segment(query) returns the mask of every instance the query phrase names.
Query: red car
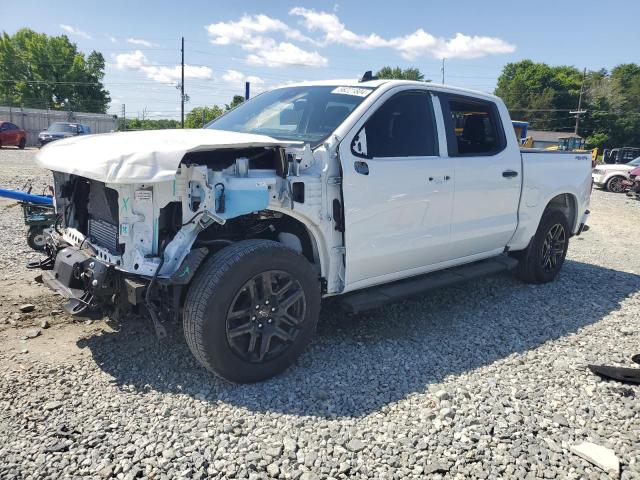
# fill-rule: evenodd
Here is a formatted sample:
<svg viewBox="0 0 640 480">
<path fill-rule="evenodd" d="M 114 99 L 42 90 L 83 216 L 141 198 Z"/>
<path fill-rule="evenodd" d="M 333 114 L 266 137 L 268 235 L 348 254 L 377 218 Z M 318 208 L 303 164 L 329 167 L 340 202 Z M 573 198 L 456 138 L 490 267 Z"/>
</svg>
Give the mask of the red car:
<svg viewBox="0 0 640 480">
<path fill-rule="evenodd" d="M 20 149 L 24 149 L 26 145 L 26 131 L 20 128 L 14 124 L 10 122 L 0 122 L 0 148 L 6 146 L 16 146 L 20 148 Z"/>
</svg>

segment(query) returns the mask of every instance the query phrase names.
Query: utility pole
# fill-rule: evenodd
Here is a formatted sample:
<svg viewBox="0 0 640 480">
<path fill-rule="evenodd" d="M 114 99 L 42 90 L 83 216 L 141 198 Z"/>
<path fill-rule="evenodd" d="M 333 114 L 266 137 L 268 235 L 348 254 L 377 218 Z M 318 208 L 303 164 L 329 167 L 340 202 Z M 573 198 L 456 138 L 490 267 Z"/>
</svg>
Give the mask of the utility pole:
<svg viewBox="0 0 640 480">
<path fill-rule="evenodd" d="M 184 104 L 185 100 L 184 85 L 184 36 L 181 39 L 181 128 L 184 128 Z"/>
<path fill-rule="evenodd" d="M 442 61 L 442 65 L 441 69 L 442 77 L 442 84 L 446 83 L 445 82 L 445 59 L 443 56 Z"/>
<path fill-rule="evenodd" d="M 576 120 L 574 132 L 575 135 L 578 135 L 579 126 L 580 118 L 580 114 L 586 113 L 586 110 L 582 110 L 581 107 L 584 90 L 584 86 L 586 77 L 586 68 L 584 68 L 582 81 L 579 98 L 578 107 L 577 111 L 570 111 L 571 114 L 576 114 Z"/>
<path fill-rule="evenodd" d="M 123 131 L 126 131 L 126 108 L 125 104 L 122 104 L 122 108 L 123 126 Z"/>
<path fill-rule="evenodd" d="M 204 129 L 205 123 L 205 108 L 207 107 L 203 107 L 202 110 L 202 126 Z"/>
</svg>

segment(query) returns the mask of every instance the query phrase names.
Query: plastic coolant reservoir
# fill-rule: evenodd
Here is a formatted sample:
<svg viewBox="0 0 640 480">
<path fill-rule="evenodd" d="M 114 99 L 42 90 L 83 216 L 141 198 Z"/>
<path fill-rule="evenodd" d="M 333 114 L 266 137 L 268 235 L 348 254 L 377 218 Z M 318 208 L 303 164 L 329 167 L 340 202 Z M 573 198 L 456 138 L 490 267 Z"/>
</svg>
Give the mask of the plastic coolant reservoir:
<svg viewBox="0 0 640 480">
<path fill-rule="evenodd" d="M 266 179 L 246 177 L 245 178 L 227 177 L 220 182 L 224 184 L 225 205 L 224 212 L 216 213 L 223 218 L 228 219 L 253 212 L 265 209 L 269 202 L 269 193 Z M 216 189 L 216 205 L 219 205 L 222 190 L 219 185 Z"/>
</svg>

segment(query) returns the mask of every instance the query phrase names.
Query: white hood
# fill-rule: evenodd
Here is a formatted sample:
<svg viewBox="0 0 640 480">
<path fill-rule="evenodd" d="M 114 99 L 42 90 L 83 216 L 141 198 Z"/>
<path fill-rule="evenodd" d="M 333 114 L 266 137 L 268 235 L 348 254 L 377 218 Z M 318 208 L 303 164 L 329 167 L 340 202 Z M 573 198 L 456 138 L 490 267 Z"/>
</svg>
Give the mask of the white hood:
<svg viewBox="0 0 640 480">
<path fill-rule="evenodd" d="M 302 142 L 284 141 L 261 135 L 206 129 L 167 129 L 78 136 L 53 142 L 41 149 L 36 158 L 39 165 L 50 170 L 72 174 L 108 183 L 153 183 L 173 180 L 180 162 L 186 153 L 224 148 L 237 148 L 302 145 Z"/>
<path fill-rule="evenodd" d="M 599 164 L 601 165 L 596 165 L 596 169 L 604 171 L 629 171 L 637 167 L 634 167 L 636 166 L 625 164 Z"/>
</svg>

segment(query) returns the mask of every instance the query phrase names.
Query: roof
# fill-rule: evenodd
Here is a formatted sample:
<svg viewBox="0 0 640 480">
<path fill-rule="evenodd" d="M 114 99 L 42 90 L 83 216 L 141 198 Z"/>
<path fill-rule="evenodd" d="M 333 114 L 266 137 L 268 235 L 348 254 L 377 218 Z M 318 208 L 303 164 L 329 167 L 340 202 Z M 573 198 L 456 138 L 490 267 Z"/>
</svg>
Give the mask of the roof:
<svg viewBox="0 0 640 480">
<path fill-rule="evenodd" d="M 335 79 L 333 80 L 322 80 L 298 82 L 292 84 L 282 85 L 280 88 L 303 86 L 340 86 L 377 88 L 383 85 L 389 88 L 396 86 L 407 85 L 413 85 L 428 86 L 431 90 L 457 94 L 472 94 L 476 96 L 480 96 L 491 99 L 497 99 L 495 95 L 485 92 L 431 82 L 426 82 L 407 80 L 385 79 L 380 79 L 361 82 L 357 79 Z"/>
<path fill-rule="evenodd" d="M 533 141 L 552 142 L 558 142 L 559 138 L 564 137 L 583 138 L 573 133 L 562 132 L 546 131 L 540 131 L 528 129 L 528 135 L 533 137 Z"/>
</svg>

